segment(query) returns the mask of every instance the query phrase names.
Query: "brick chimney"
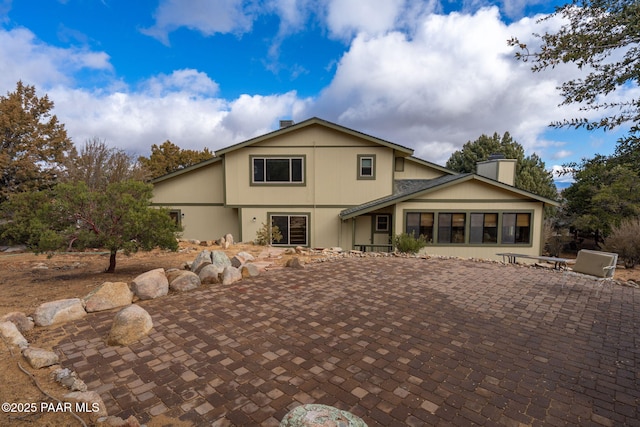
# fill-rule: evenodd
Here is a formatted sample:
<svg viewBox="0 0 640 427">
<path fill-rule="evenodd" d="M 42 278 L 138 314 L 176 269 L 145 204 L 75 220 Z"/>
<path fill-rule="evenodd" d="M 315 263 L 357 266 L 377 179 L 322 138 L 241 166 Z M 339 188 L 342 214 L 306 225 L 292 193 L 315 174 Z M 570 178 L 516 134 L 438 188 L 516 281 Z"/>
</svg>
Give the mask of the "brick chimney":
<svg viewBox="0 0 640 427">
<path fill-rule="evenodd" d="M 478 175 L 497 181 L 514 187 L 515 179 L 516 166 L 517 160 L 515 159 L 507 159 L 501 154 L 492 154 L 487 161 L 479 162 L 477 164 L 477 175 Z"/>
</svg>

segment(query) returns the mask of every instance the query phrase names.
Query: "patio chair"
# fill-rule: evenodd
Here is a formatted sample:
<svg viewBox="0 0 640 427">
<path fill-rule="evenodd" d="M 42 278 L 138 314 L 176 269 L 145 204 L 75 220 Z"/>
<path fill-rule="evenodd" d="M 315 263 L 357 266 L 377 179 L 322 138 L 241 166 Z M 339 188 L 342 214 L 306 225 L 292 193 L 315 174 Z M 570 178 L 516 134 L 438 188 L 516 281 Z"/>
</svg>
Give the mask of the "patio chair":
<svg viewBox="0 0 640 427">
<path fill-rule="evenodd" d="M 619 254 L 606 252 L 590 250 L 579 250 L 575 263 L 570 270 L 564 272 L 570 271 L 574 273 L 578 273 L 596 277 L 602 289 L 606 283 L 612 284 Z M 595 295 L 598 296 L 599 288 Z M 561 287 L 564 288 L 564 281 Z"/>
</svg>

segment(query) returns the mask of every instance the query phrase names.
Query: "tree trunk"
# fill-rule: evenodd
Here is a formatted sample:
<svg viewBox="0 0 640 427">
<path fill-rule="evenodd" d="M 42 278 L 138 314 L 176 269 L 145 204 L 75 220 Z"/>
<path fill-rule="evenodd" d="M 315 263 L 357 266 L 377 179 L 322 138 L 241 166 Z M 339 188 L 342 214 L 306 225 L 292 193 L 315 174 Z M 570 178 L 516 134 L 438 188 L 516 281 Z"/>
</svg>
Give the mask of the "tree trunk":
<svg viewBox="0 0 640 427">
<path fill-rule="evenodd" d="M 116 259 L 117 251 L 111 251 L 110 256 L 108 269 L 105 270 L 106 273 L 113 273 L 115 272 L 116 264 Z"/>
</svg>

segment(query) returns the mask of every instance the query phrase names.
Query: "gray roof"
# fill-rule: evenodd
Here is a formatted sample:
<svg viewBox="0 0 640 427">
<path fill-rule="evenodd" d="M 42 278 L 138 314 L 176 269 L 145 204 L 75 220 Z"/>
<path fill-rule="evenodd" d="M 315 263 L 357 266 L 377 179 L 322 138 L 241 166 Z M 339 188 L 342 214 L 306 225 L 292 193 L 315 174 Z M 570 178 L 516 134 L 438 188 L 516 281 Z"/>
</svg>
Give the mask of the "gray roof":
<svg viewBox="0 0 640 427">
<path fill-rule="evenodd" d="M 432 179 L 419 179 L 395 180 L 393 192 L 391 195 L 376 199 L 357 206 L 346 209 L 340 212 L 340 218 L 346 219 L 377 209 L 391 205 L 408 198 L 418 193 L 459 180 L 473 174 L 457 174 L 455 175 L 447 175 Z"/>
<path fill-rule="evenodd" d="M 339 216 L 344 220 L 395 204 L 412 198 L 418 194 L 433 189 L 470 180 L 478 180 L 507 190 L 552 206 L 558 206 L 559 202 L 517 188 L 494 180 L 470 173 L 450 175 L 443 176 L 433 179 L 421 179 L 395 180 L 392 194 L 357 206 L 346 209 L 340 212 Z"/>
</svg>

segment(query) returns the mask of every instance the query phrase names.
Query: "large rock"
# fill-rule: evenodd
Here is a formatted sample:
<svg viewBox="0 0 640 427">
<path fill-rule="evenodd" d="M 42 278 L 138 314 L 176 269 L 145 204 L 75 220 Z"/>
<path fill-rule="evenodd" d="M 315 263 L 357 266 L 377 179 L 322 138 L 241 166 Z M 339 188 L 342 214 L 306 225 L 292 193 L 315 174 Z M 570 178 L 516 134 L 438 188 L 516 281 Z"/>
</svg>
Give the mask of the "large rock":
<svg viewBox="0 0 640 427">
<path fill-rule="evenodd" d="M 182 270 L 179 274 L 172 278 L 169 285 L 170 289 L 174 291 L 180 292 L 189 291 L 195 289 L 199 287 L 201 283 L 199 276 L 195 272 Z"/>
<path fill-rule="evenodd" d="M 153 327 L 152 319 L 148 312 L 138 305 L 132 305 L 119 311 L 115 316 L 107 341 L 108 345 L 128 345 L 139 340 L 147 335 Z"/>
<path fill-rule="evenodd" d="M 198 275 L 202 284 L 215 284 L 220 283 L 220 276 L 224 269 L 211 264 L 205 266 L 199 271 Z"/>
<path fill-rule="evenodd" d="M 53 301 L 41 304 L 36 310 L 33 316 L 34 321 L 37 326 L 49 326 L 56 323 L 60 323 L 79 319 L 83 317 L 87 314 L 84 308 L 83 301 L 78 298 L 73 298 L 71 299 L 66 299 Z"/>
<path fill-rule="evenodd" d="M 236 282 L 242 279 L 242 275 L 239 269 L 232 266 L 228 266 L 223 269 L 222 275 L 222 279 L 221 281 L 223 285 L 228 285 Z"/>
<path fill-rule="evenodd" d="M 297 257 L 293 257 L 286 261 L 286 267 L 298 269 L 303 269 L 304 267 L 304 262 L 300 260 L 301 259 Z"/>
<path fill-rule="evenodd" d="M 224 236 L 225 241 L 229 246 L 234 244 L 234 239 L 232 234 L 229 233 Z"/>
<path fill-rule="evenodd" d="M 240 271 L 243 278 L 255 277 L 259 275 L 260 274 L 258 266 L 257 266 L 252 263 L 248 263 L 246 264 L 245 264 L 240 267 Z"/>
<path fill-rule="evenodd" d="M 281 427 L 367 427 L 367 424 L 360 418 L 349 412 L 330 406 L 318 404 L 306 404 L 295 408 L 286 414 L 279 425 Z"/>
<path fill-rule="evenodd" d="M 95 427 L 141 427 L 141 425 L 137 418 L 132 415 L 125 420 L 120 417 L 113 416 L 101 417 L 96 420 Z M 175 425 L 173 424 L 167 424 L 170 425 Z"/>
<path fill-rule="evenodd" d="M 231 265 L 237 268 L 241 267 L 244 264 L 248 262 L 254 261 L 255 259 L 250 253 L 246 252 L 242 251 L 244 252 L 240 252 L 234 256 L 231 260 Z"/>
<path fill-rule="evenodd" d="M 45 350 L 40 348 L 31 347 L 23 349 L 22 353 L 23 356 L 34 369 L 38 369 L 58 364 L 59 362 L 59 358 L 57 354 L 51 351 Z"/>
<path fill-rule="evenodd" d="M 51 376 L 59 383 L 68 389 L 72 391 L 87 391 L 87 386 L 82 380 L 78 378 L 76 373 L 67 368 L 58 368 L 53 372 Z"/>
<path fill-rule="evenodd" d="M 142 300 L 147 300 L 157 298 L 168 294 L 169 286 L 168 280 L 166 276 L 164 268 L 158 268 L 144 273 L 136 277 L 131 284 L 131 288 L 135 295 Z"/>
<path fill-rule="evenodd" d="M 26 332 L 34 328 L 34 322 L 32 318 L 28 317 L 25 313 L 19 312 L 11 312 L 1 317 L 0 318 L 0 322 L 9 321 L 13 323 L 21 333 Z"/>
<path fill-rule="evenodd" d="M 94 424 L 99 418 L 108 416 L 106 406 L 98 393 L 94 391 L 76 391 L 64 395 L 65 401 L 77 402 L 85 405 L 86 411 L 81 412 L 88 412 L 91 420 Z M 78 404 L 73 406 L 77 408 Z"/>
<path fill-rule="evenodd" d="M 200 270 L 202 268 L 206 265 L 212 264 L 211 253 L 209 250 L 203 250 L 198 254 L 194 260 L 191 265 L 191 271 L 197 274 Z"/>
<path fill-rule="evenodd" d="M 5 340 L 11 345 L 17 346 L 21 348 L 24 348 L 28 346 L 28 341 L 27 341 L 14 323 L 9 321 L 0 322 L 0 336 Z"/>
<path fill-rule="evenodd" d="M 229 258 L 224 251 L 220 251 L 216 250 L 211 252 L 211 256 L 212 264 L 213 265 L 223 270 L 226 266 L 231 266 L 231 262 Z"/>
<path fill-rule="evenodd" d="M 121 282 L 105 282 L 90 293 L 84 298 L 85 305 L 85 309 L 88 313 L 107 310 L 128 305 L 131 304 L 134 295 L 127 283 Z"/>
</svg>

